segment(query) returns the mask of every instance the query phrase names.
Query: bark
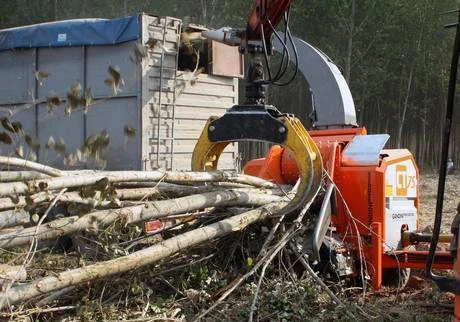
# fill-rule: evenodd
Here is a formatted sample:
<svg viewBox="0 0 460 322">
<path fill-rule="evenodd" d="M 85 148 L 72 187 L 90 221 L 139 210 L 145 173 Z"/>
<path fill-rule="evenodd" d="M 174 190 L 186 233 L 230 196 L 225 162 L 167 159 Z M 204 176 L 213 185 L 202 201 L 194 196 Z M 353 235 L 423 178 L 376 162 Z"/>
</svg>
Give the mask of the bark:
<svg viewBox="0 0 460 322">
<path fill-rule="evenodd" d="M 229 190 L 188 196 L 180 198 L 151 202 L 136 206 L 127 207 L 115 210 L 103 210 L 87 214 L 80 217 L 74 216 L 62 218 L 49 222 L 38 227 L 32 227 L 0 235 L 0 248 L 6 249 L 31 243 L 34 239 L 41 240 L 53 240 L 65 235 L 78 233 L 84 231 L 91 232 L 96 232 L 101 228 L 106 227 L 117 220 L 121 220 L 126 224 L 131 224 L 163 217 L 185 213 L 209 207 L 224 206 L 260 206 L 280 199 L 280 197 L 263 194 L 257 194 L 247 193 Z"/>
<path fill-rule="evenodd" d="M 27 274 L 26 270 L 24 266 L 12 266 L 5 264 L 0 264 L 0 289 L 6 284 L 10 283 L 13 281 L 23 281 L 27 279 Z"/>
<path fill-rule="evenodd" d="M 0 229 L 24 225 L 30 222 L 30 217 L 29 213 L 23 210 L 8 210 L 10 211 L 6 211 L 0 212 Z"/>
<path fill-rule="evenodd" d="M 26 206 L 27 204 L 26 198 L 23 196 L 19 196 L 17 199 L 8 197 L 9 198 L 0 198 L 0 209 L 3 210 L 18 208 Z M 41 192 L 31 196 L 31 201 L 32 199 L 33 203 L 37 205 L 43 202 L 51 201 L 55 196 L 54 194 L 46 192 Z"/>
<path fill-rule="evenodd" d="M 45 179 L 50 177 L 48 175 L 33 171 L 1 171 L 0 174 L 0 182 L 5 182 L 24 181 L 41 179 Z"/>
<path fill-rule="evenodd" d="M 183 182 L 188 183 L 193 182 L 197 183 L 212 182 L 229 182 L 245 184 L 263 188 L 277 188 L 275 184 L 259 178 L 250 176 L 226 172 L 174 172 L 152 171 L 119 171 L 117 172 L 103 172 L 101 175 L 96 172 L 93 174 L 86 173 L 81 175 L 75 175 L 59 177 L 34 181 L 23 182 L 5 183 L 0 183 L 0 197 L 43 191 L 56 190 L 66 188 L 73 188 L 83 186 L 94 185 L 102 180 L 106 180 L 111 183 L 128 182 L 142 182 L 157 181 L 175 183 L 179 183 Z"/>
<path fill-rule="evenodd" d="M 249 211 L 242 214 L 225 219 L 211 225 L 196 229 L 171 238 L 147 248 L 133 253 L 129 255 L 83 267 L 66 271 L 25 284 L 13 287 L 0 295 L 0 308 L 20 302 L 24 302 L 38 296 L 50 293 L 68 287 L 77 285 L 91 281 L 126 272 L 151 264 L 155 263 L 167 257 L 204 242 L 219 238 L 236 231 L 240 231 L 255 222 L 260 221 L 272 214 L 276 213 L 285 206 L 287 205 L 287 201 L 279 201 L 254 210 Z"/>
<path fill-rule="evenodd" d="M 13 157 L 0 156 L 0 166 L 9 167 L 16 167 L 23 168 L 35 171 L 55 177 L 62 176 L 68 174 L 64 171 L 31 161 Z"/>
</svg>

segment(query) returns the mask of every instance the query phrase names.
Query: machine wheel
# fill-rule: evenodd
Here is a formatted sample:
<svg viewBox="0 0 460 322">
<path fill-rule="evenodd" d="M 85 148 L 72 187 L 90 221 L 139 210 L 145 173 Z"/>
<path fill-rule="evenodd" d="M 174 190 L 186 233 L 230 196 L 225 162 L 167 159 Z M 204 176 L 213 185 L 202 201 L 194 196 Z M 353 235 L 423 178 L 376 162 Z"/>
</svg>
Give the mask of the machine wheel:
<svg viewBox="0 0 460 322">
<path fill-rule="evenodd" d="M 383 272 L 383 285 L 387 286 L 396 287 L 400 289 L 404 288 L 407 284 L 409 280 L 410 276 L 411 270 L 410 268 L 392 268 L 390 269 L 385 269 Z"/>
</svg>

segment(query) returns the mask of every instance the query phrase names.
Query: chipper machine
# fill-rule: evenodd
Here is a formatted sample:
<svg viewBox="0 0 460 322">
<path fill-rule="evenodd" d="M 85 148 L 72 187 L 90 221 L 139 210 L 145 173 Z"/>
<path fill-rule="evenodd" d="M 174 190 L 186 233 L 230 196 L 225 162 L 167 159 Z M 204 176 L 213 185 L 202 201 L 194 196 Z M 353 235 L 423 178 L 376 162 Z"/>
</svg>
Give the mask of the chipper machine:
<svg viewBox="0 0 460 322">
<path fill-rule="evenodd" d="M 203 32 L 204 36 L 239 48 L 249 59 L 245 104 L 232 106 L 222 117 L 210 117 L 202 132 L 192 158 L 192 170 L 216 170 L 220 154 L 229 142 L 250 140 L 267 141 L 274 144 L 265 158 L 248 161 L 244 168 L 245 173 L 283 184 L 295 184 L 296 194 L 282 213 L 300 212 L 309 206 L 308 213 L 314 224 L 297 244 L 298 249 L 307 256 L 313 268 L 325 276 L 343 279 L 357 277 L 370 281 L 373 288 L 378 289 L 386 282 L 402 286 L 407 282 L 411 268 L 427 268 L 428 276 L 435 280 L 442 289 L 460 294 L 458 279 L 434 276 L 432 269 L 452 269 L 454 260 L 450 251 L 435 251 L 437 242 L 451 242 L 452 235 L 440 235 L 439 227 L 445 174 L 445 167 L 441 168 L 437 211 L 434 232 L 429 234 L 419 232 L 419 171 L 413 155 L 406 149 L 383 149 L 390 135 L 384 134 L 368 134 L 365 128 L 358 125 L 351 93 L 338 68 L 322 53 L 301 40 L 292 36 L 289 30 L 289 7 L 293 1 L 285 0 L 256 0 L 246 28 L 238 29 L 225 27 L 218 30 Z M 313 128 L 308 132 L 297 118 L 283 113 L 265 102 L 265 87 L 269 84 L 288 85 L 280 82 L 290 60 L 309 82 L 313 98 Z M 457 33 L 454 56 L 441 164 L 446 165 L 458 55 L 459 37 Z M 269 58 L 275 50 L 283 55 L 279 69 L 275 75 L 270 69 Z M 418 244 L 431 242 L 430 250 L 416 250 Z M 275 28 L 283 20 L 286 27 L 284 33 L 277 32 Z"/>
</svg>

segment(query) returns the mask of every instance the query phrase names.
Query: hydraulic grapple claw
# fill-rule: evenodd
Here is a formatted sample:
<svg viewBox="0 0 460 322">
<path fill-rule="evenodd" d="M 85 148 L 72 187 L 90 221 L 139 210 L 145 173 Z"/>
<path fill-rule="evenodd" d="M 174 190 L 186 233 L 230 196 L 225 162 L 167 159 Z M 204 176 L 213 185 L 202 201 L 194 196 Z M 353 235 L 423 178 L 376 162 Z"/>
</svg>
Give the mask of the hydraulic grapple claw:
<svg viewBox="0 0 460 322">
<path fill-rule="evenodd" d="M 297 190 L 293 198 L 283 210 L 283 214 L 290 213 L 312 201 L 320 187 L 322 176 L 322 162 L 319 150 L 299 120 L 294 117 L 282 114 L 276 114 L 265 106 L 256 107 L 234 106 L 220 118 L 214 117 L 209 118 L 203 130 L 195 147 L 192 157 L 192 171 L 209 171 L 216 170 L 220 155 L 229 143 L 240 141 L 265 141 L 285 146 L 289 149 L 297 162 L 299 173 L 299 181 L 297 185 Z"/>
</svg>

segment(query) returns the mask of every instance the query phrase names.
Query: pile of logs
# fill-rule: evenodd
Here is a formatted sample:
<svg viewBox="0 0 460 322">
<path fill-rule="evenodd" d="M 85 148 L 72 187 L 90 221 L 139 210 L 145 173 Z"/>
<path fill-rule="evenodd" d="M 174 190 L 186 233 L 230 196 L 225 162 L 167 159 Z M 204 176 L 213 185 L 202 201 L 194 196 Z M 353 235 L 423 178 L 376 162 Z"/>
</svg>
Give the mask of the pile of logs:
<svg viewBox="0 0 460 322">
<path fill-rule="evenodd" d="M 28 301 L 32 303 L 63 289 L 109 276 L 134 270 L 168 258 L 187 249 L 243 229 L 252 224 L 274 215 L 288 203 L 289 195 L 285 193 L 286 188 L 261 179 L 239 174 L 224 172 L 111 171 L 95 171 L 89 170 L 63 171 L 37 163 L 10 157 L 0 157 L 0 238 L 0 257 L 5 264 L 0 266 L 0 307 L 4 308 Z M 107 261 L 107 256 L 86 266 L 72 267 L 67 270 L 34 278 L 27 277 L 28 266 L 34 261 L 34 256 L 41 248 L 52 243 L 66 235 L 76 242 L 78 236 L 85 236 L 85 240 L 92 240 L 102 251 L 115 250 Z M 140 247 L 131 247 L 134 243 L 153 235 L 161 235 L 167 231 L 166 237 Z M 105 244 L 98 239 L 101 231 L 107 231 L 110 227 L 117 238 Z M 3 256 L 13 254 L 23 254 L 22 265 L 8 263 Z M 120 246 L 121 230 L 136 232 Z M 144 231 L 145 223 L 153 223 L 155 228 L 148 233 Z M 220 211 L 219 216 L 215 216 L 216 210 Z"/>
</svg>

